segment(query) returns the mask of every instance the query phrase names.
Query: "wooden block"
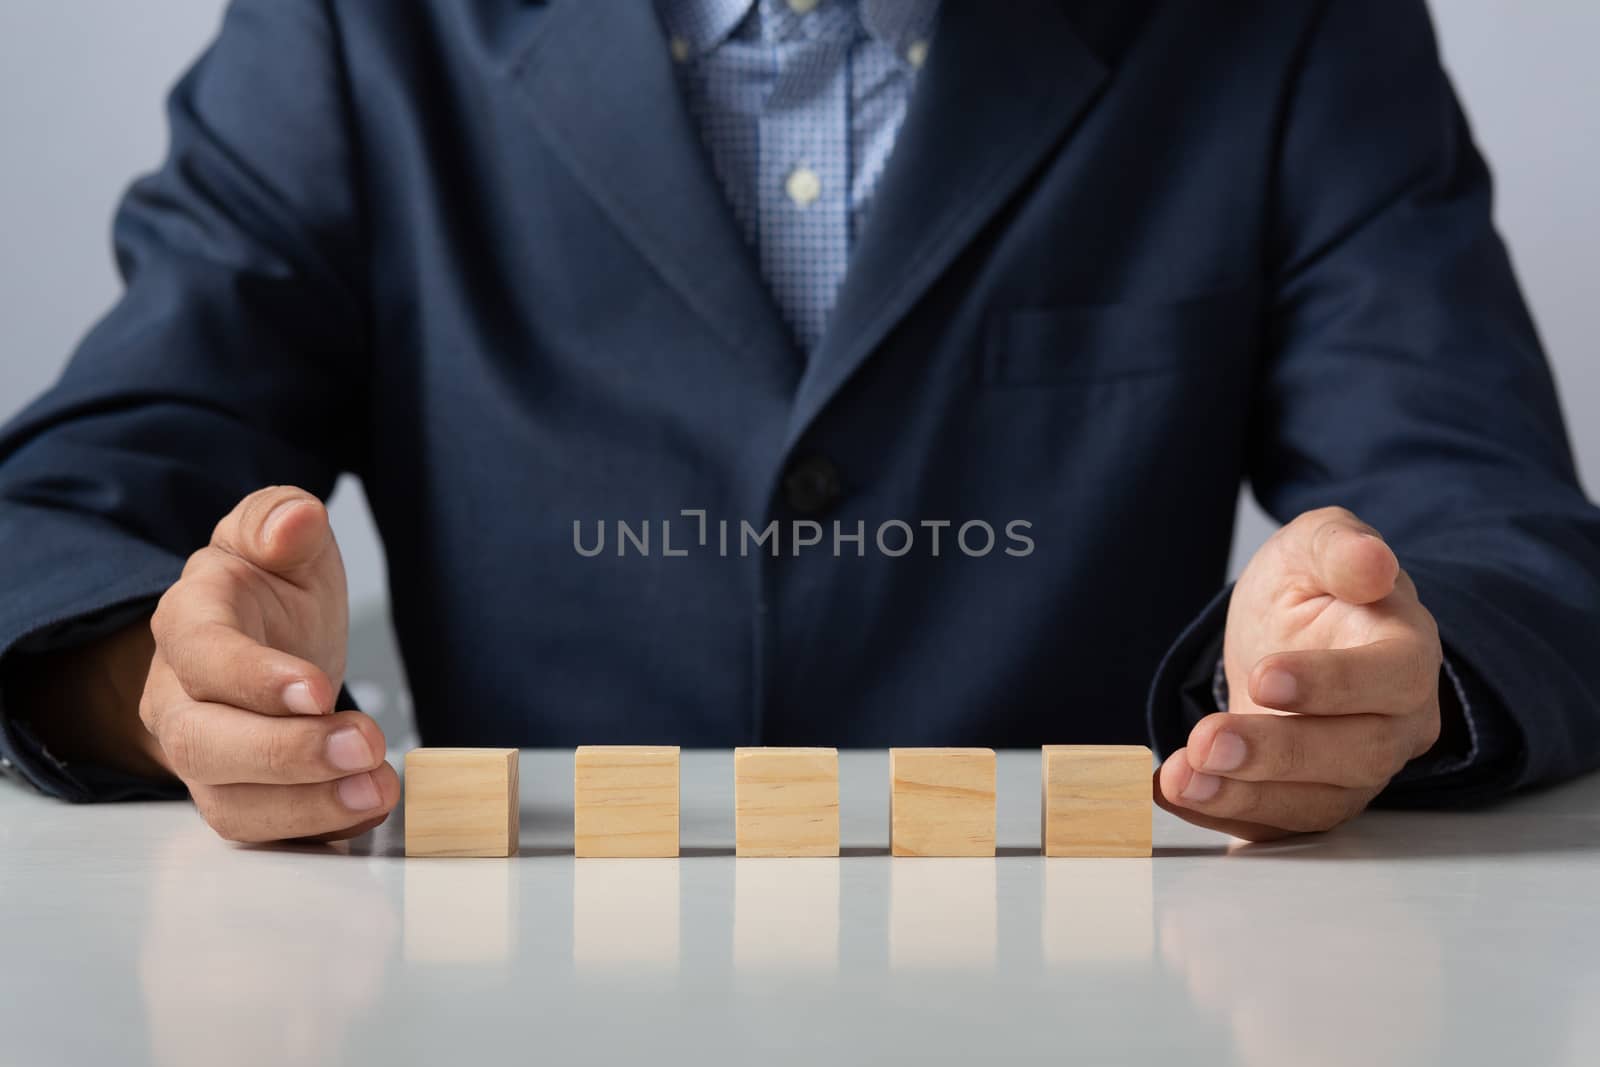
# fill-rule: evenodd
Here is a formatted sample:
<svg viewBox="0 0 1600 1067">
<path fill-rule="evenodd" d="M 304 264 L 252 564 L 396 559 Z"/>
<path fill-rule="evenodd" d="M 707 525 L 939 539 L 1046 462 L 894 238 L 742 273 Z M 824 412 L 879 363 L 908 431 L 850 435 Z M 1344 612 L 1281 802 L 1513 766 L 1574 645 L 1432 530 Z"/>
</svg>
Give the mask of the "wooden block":
<svg viewBox="0 0 1600 1067">
<path fill-rule="evenodd" d="M 839 855 L 839 801 L 837 749 L 830 748 L 756 748 L 737 748 L 734 753 L 736 848 L 737 857 L 826 857 Z"/>
<path fill-rule="evenodd" d="M 679 855 L 680 749 L 675 746 L 586 746 L 577 748 L 575 759 L 574 827 L 576 857 L 675 857 Z"/>
<path fill-rule="evenodd" d="M 1045 857 L 1148 857 L 1152 856 L 1152 752 L 1145 746 L 1044 746 L 1042 752 L 1042 842 Z"/>
<path fill-rule="evenodd" d="M 996 823 L 995 795 L 996 763 L 994 750 L 973 748 L 899 748 L 890 750 L 890 840 L 892 856 L 995 856 Z"/>
<path fill-rule="evenodd" d="M 517 853 L 519 830 L 518 754 L 516 748 L 420 748 L 407 753 L 405 760 L 405 851 L 407 856 L 506 857 Z"/>
</svg>

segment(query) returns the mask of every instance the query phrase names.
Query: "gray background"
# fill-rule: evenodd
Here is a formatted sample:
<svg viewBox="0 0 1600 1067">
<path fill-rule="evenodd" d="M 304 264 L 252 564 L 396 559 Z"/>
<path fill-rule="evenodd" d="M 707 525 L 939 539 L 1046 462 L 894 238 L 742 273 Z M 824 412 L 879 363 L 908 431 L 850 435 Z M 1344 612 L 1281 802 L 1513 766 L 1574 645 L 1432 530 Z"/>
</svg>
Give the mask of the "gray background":
<svg viewBox="0 0 1600 1067">
<path fill-rule="evenodd" d="M 104 0 L 5 0 L 0 9 L 0 238 L 0 419 L 6 418 L 51 381 L 83 332 L 114 300 L 119 290 L 109 252 L 108 225 L 116 200 L 131 177 L 158 164 L 166 142 L 160 103 L 170 84 L 215 31 L 225 0 L 162 0 L 155 4 Z M 1588 0 L 1434 0 L 1446 60 L 1500 184 L 1497 213 L 1554 364 L 1586 488 L 1595 497 L 1600 468 L 1600 424 L 1589 417 L 1600 389 L 1592 338 L 1600 333 L 1600 293 L 1595 270 L 1600 228 L 1595 176 L 1600 173 L 1600 68 L 1592 60 L 1600 37 L 1600 3 Z M 370 682 L 358 695 L 370 709 L 403 712 L 392 700 L 397 680 L 388 640 L 383 556 L 357 483 L 347 480 L 333 497 L 334 521 L 347 563 L 356 622 L 351 658 L 352 677 Z M 1234 569 L 1272 529 L 1272 523 L 1242 496 Z"/>
</svg>

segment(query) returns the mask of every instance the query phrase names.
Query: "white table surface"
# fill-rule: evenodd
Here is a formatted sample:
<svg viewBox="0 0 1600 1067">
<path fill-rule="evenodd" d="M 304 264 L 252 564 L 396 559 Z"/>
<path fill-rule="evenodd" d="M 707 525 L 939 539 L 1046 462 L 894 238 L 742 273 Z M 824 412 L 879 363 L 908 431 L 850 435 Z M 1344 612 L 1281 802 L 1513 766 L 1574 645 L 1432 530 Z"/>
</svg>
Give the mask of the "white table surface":
<svg viewBox="0 0 1600 1067">
<path fill-rule="evenodd" d="M 1600 1063 L 1600 776 L 1475 814 L 1372 813 L 1344 831 L 1283 845 L 1243 847 L 1157 812 L 1153 860 L 1043 860 L 1038 854 L 1038 752 L 1001 754 L 997 859 L 889 859 L 885 754 L 842 754 L 843 856 L 836 860 L 733 859 L 730 753 L 685 752 L 681 860 L 572 860 L 570 751 L 523 754 L 522 855 L 514 860 L 403 859 L 400 818 L 348 846 L 243 848 L 217 840 L 186 804 L 70 807 L 0 784 L 0 1064 L 109 1064 L 697 1063 L 982 1062 L 1031 1059 L 1065 1063 L 1531 1065 Z"/>
</svg>

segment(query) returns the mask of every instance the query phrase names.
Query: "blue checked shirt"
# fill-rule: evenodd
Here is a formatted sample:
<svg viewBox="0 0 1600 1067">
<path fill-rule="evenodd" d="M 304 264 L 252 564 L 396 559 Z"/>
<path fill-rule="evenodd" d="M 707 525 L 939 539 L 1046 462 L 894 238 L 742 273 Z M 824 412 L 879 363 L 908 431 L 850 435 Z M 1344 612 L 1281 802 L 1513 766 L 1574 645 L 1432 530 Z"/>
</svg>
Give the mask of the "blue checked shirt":
<svg viewBox="0 0 1600 1067">
<path fill-rule="evenodd" d="M 823 334 L 847 267 L 850 251 L 872 206 L 873 195 L 903 121 L 919 68 L 926 57 L 939 0 L 657 0 L 658 11 L 679 69 L 688 108 L 700 130 L 716 174 L 778 306 L 805 350 L 815 349 Z"/>
<path fill-rule="evenodd" d="M 822 337 L 847 267 L 850 251 L 872 206 L 874 193 L 904 119 L 918 71 L 927 55 L 939 0 L 655 0 L 687 101 L 731 208 L 758 257 L 761 271 L 778 305 L 804 349 L 813 351 Z M 1453 773 L 1470 765 L 1480 752 L 1482 728 L 1457 671 L 1447 658 L 1444 674 L 1465 718 L 1466 754 L 1418 760 L 1403 776 Z M 1211 690 L 1215 709 L 1229 708 L 1224 663 L 1219 651 L 1215 656 Z"/>
</svg>

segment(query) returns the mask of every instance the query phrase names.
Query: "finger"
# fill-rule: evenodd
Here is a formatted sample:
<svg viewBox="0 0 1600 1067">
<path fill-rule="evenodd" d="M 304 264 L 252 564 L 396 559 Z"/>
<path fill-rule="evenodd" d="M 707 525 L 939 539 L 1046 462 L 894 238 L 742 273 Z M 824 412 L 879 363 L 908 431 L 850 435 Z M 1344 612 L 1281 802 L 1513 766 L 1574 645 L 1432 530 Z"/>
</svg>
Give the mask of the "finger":
<svg viewBox="0 0 1600 1067">
<path fill-rule="evenodd" d="M 1192 824 L 1251 842 L 1266 842 L 1292 836 L 1290 831 L 1258 824 L 1209 816 L 1185 806 L 1167 795 L 1163 779 L 1172 775 L 1165 773 L 1168 765 L 1177 760 L 1187 759 L 1181 748 L 1169 757 L 1153 774 L 1152 790 L 1155 804 L 1165 810 Z"/>
<path fill-rule="evenodd" d="M 189 785 L 220 785 L 241 783 L 291 785 L 333 781 L 355 773 L 375 770 L 382 761 L 386 747 L 382 731 L 372 719 L 357 711 L 347 711 L 324 717 L 270 717 L 218 704 L 186 701 L 165 713 L 158 738 L 171 769 Z"/>
<path fill-rule="evenodd" d="M 172 709 L 188 698 L 158 647 L 152 657 L 139 703 L 139 716 L 146 730 L 153 736 L 159 737 L 166 714 Z"/>
<path fill-rule="evenodd" d="M 398 775 L 387 762 L 372 771 L 325 783 L 283 786 L 246 784 L 200 787 L 191 791 L 200 813 L 219 835 L 231 841 L 254 843 L 316 837 L 350 831 L 386 817 L 401 797 Z"/>
<path fill-rule="evenodd" d="M 325 507 L 316 496 L 296 487 L 274 486 L 252 493 L 219 522 L 213 532 L 212 545 L 274 574 L 293 580 L 303 579 L 334 542 Z"/>
<path fill-rule="evenodd" d="M 1202 813 L 1180 806 L 1163 795 L 1161 783 L 1161 772 L 1158 768 L 1153 777 L 1153 794 L 1156 805 L 1194 825 L 1254 843 L 1272 841 L 1292 836 L 1292 832 L 1263 825 L 1210 817 Z"/>
<path fill-rule="evenodd" d="M 266 715 L 322 715 L 332 710 L 337 694 L 332 682 L 322 670 L 305 659 L 260 644 L 238 629 L 225 593 L 206 584 L 214 579 L 201 576 L 176 583 L 162 598 L 150 623 L 159 649 L 189 697 L 195 701 L 225 704 Z"/>
<path fill-rule="evenodd" d="M 1157 773 L 1157 795 L 1163 807 L 1188 820 L 1251 840 L 1262 840 L 1287 833 L 1314 832 L 1329 830 L 1357 814 L 1373 796 L 1373 791 L 1347 789 L 1319 783 L 1239 781 L 1195 771 L 1184 749 L 1166 759 Z"/>
<path fill-rule="evenodd" d="M 301 839 L 313 843 L 333 843 L 348 840 L 369 832 L 382 824 L 387 819 L 387 813 L 348 828 L 324 834 L 314 835 Z"/>
<path fill-rule="evenodd" d="M 1331 508 L 1309 513 L 1295 522 L 1292 537 L 1304 539 L 1306 563 L 1312 583 L 1321 591 L 1352 604 L 1368 604 L 1383 599 L 1394 590 L 1400 569 L 1397 558 L 1374 529 L 1343 508 Z"/>
<path fill-rule="evenodd" d="M 1262 658 L 1251 669 L 1247 682 L 1249 699 L 1259 707 L 1319 716 L 1359 714 L 1402 715 L 1413 712 L 1436 696 L 1440 663 L 1437 646 L 1419 638 L 1396 637 L 1348 648 L 1279 652 Z"/>
<path fill-rule="evenodd" d="M 1411 740 L 1396 718 L 1377 715 L 1358 715 L 1330 718 L 1218 713 L 1203 718 L 1191 732 L 1185 752 L 1191 768 L 1211 775 L 1243 781 L 1310 782 L 1355 789 L 1380 789 L 1403 768 L 1411 753 Z"/>
</svg>

